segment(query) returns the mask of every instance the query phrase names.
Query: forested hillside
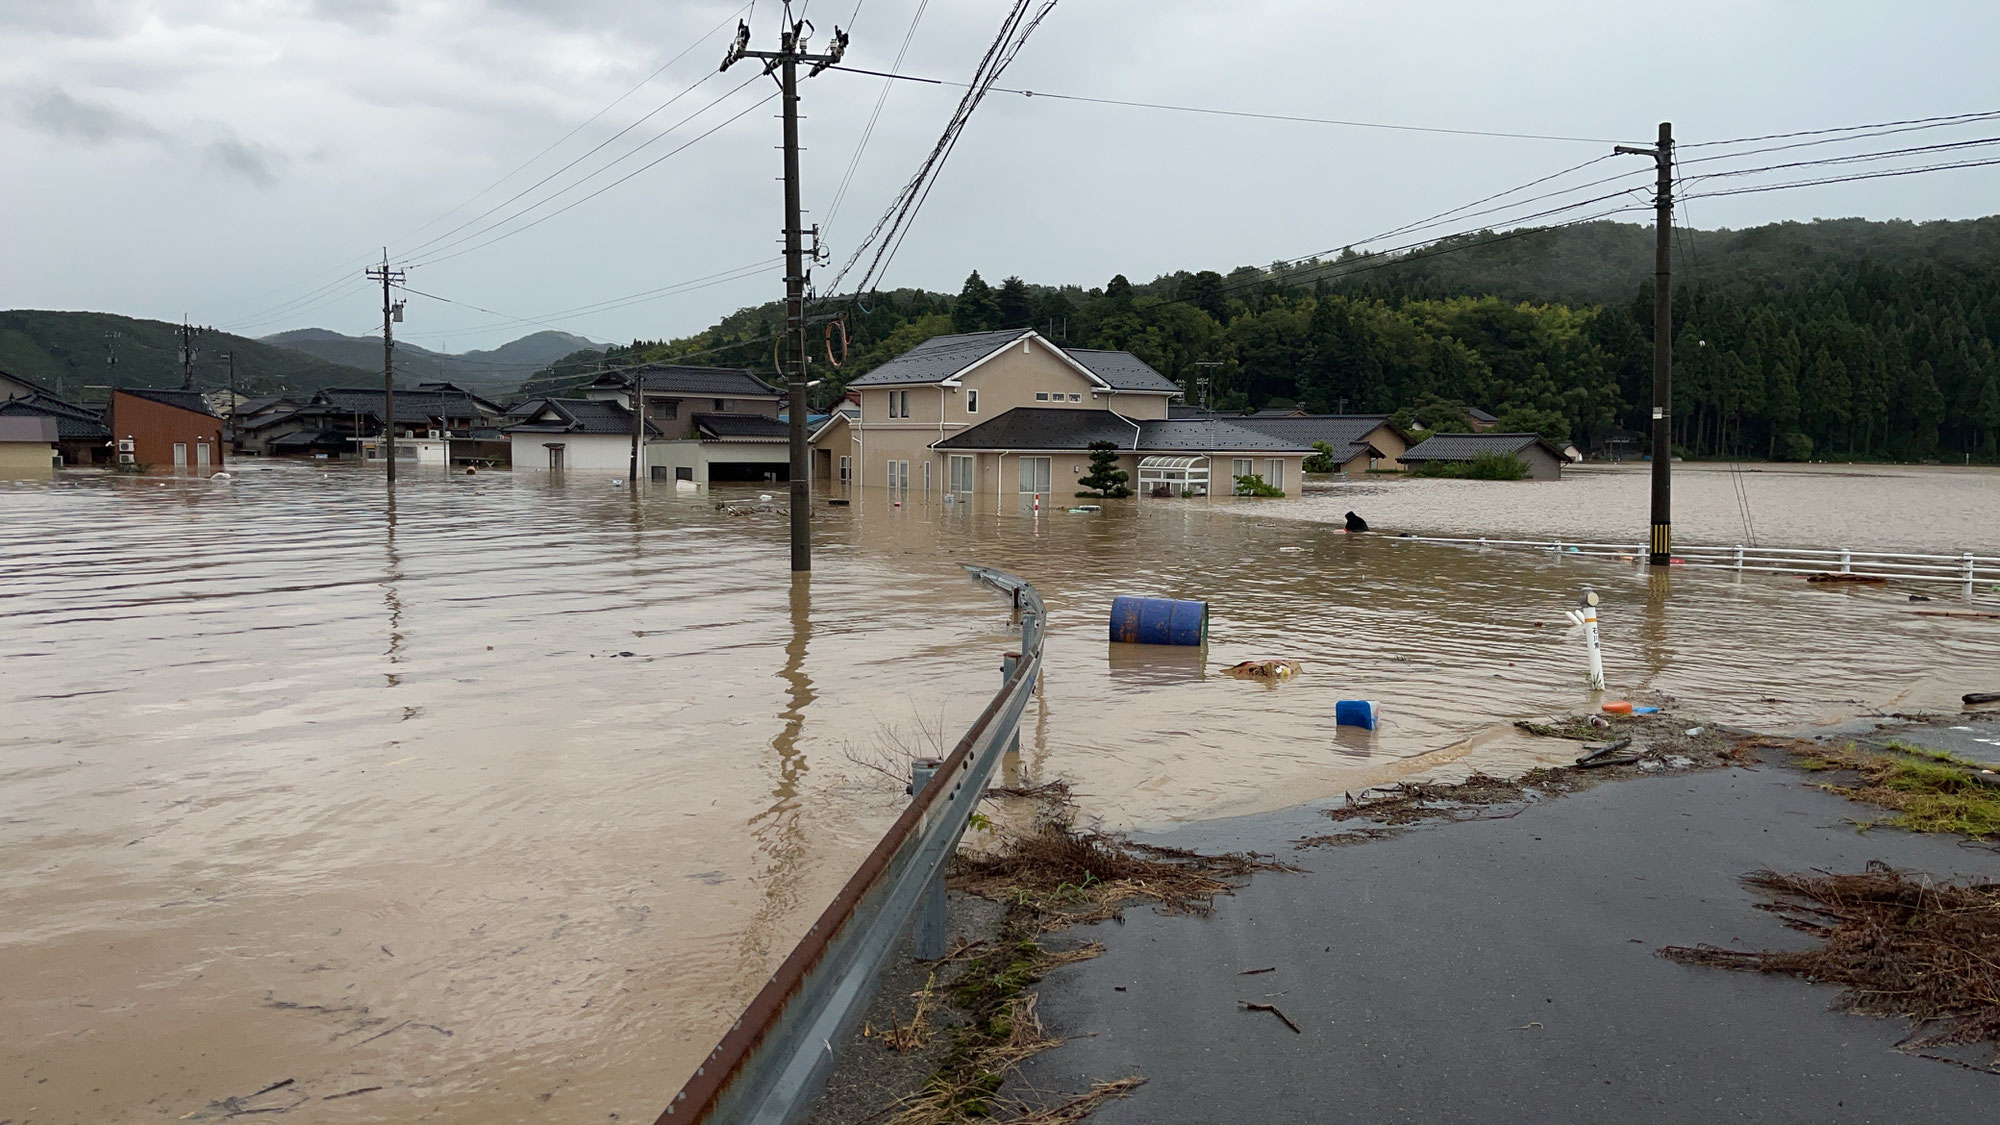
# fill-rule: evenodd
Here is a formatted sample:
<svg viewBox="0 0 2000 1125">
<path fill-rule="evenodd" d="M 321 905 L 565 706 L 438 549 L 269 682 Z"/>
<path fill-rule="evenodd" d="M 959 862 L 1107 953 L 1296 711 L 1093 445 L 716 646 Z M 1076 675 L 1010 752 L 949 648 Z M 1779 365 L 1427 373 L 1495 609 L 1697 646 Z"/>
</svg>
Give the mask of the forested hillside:
<svg viewBox="0 0 2000 1125">
<path fill-rule="evenodd" d="M 1472 235 L 1393 259 L 1343 254 L 1326 260 L 1171 275 L 1138 285 L 1116 276 L 1101 288 L 1033 286 L 1011 277 L 995 287 L 974 273 L 957 296 L 905 289 L 826 303 L 815 316 L 843 315 L 851 346 L 844 365 L 829 371 L 825 327 L 811 330 L 821 403 L 857 374 L 936 333 L 1031 325 L 1072 346 L 1130 349 L 1186 388 L 1193 403 L 1205 392 L 1219 409 L 1298 403 L 1313 411 L 1396 411 L 1431 396 L 1489 409 L 1507 424 L 1592 445 L 1614 430 L 1648 426 L 1651 371 L 1652 231 L 1640 225 L 1596 223 L 1534 232 Z M 1692 456 L 1994 460 L 2000 435 L 2000 218 L 1923 224 L 1832 220 L 1729 231 L 1681 231 L 1675 258 L 1675 441 Z M 690 362 L 745 366 L 770 377 L 782 309 L 775 303 L 742 310 L 694 337 L 570 357 L 530 384 L 542 392 L 575 383 L 610 364 L 694 355 Z"/>
<path fill-rule="evenodd" d="M 432 381 L 449 381 L 480 394 L 508 393 L 535 370 L 580 349 L 597 349 L 597 344 L 586 338 L 563 332 L 540 331 L 491 349 L 454 354 L 437 352 L 398 340 L 395 361 L 399 384 Z M 350 336 L 322 329 L 298 329 L 262 337 L 262 342 L 320 358 L 328 362 L 376 372 L 378 380 L 382 361 L 382 343 L 380 337 Z"/>
<path fill-rule="evenodd" d="M 179 325 L 102 313 L 14 310 L 0 312 L 0 368 L 46 385 L 70 399 L 103 399 L 105 391 L 89 389 L 110 384 L 112 372 L 107 360 L 115 347 L 117 382 L 123 386 L 180 388 L 182 382 Z M 235 353 L 237 389 L 253 393 L 281 389 L 309 391 L 324 386 L 368 383 L 372 373 L 231 334 L 210 331 L 196 338 L 195 383 L 200 390 L 227 386 L 229 377 L 226 353 Z M 379 365 L 371 377 L 380 382 Z"/>
</svg>

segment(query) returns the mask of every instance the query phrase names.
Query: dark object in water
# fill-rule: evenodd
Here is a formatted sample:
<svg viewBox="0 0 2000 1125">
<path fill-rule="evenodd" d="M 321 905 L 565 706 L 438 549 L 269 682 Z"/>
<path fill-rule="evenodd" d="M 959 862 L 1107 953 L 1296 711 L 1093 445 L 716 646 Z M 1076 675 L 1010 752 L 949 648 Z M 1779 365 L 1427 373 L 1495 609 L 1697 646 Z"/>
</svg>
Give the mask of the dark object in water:
<svg viewBox="0 0 2000 1125">
<path fill-rule="evenodd" d="M 1932 600 L 1930 597 L 1919 594 L 1909 594 L 1909 601 L 1914 602 L 1927 602 Z"/>
<path fill-rule="evenodd" d="M 1807 578 L 1807 582 L 1816 584 L 1839 583 L 1868 584 L 1885 584 L 1888 578 L 1882 577 L 1849 573 L 1814 573 Z"/>
<path fill-rule="evenodd" d="M 1361 533 L 1370 531 L 1367 521 L 1351 510 L 1345 514 L 1346 524 L 1346 530 L 1351 533 Z"/>
<path fill-rule="evenodd" d="M 2000 692 L 1989 692 L 1985 693 L 1968 693 L 1962 696 L 1963 703 L 1967 705 L 1994 703 L 2000 703 Z"/>
<path fill-rule="evenodd" d="M 1588 768 L 1607 763 L 1601 761 L 1630 746 L 1632 738 L 1624 738 L 1611 743 L 1599 746 L 1585 746 L 1586 753 L 1576 759 L 1576 765 Z"/>
</svg>

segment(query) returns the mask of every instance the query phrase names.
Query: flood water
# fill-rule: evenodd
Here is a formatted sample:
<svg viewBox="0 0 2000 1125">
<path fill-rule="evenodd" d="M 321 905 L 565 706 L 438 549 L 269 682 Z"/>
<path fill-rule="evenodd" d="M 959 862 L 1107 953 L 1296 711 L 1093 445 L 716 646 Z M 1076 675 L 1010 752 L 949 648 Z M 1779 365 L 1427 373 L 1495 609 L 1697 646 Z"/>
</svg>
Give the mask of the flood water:
<svg viewBox="0 0 2000 1125">
<path fill-rule="evenodd" d="M 1616 690 L 1669 692 L 1710 718 L 1779 727 L 1880 709 L 1921 710 L 2000 683 L 2000 622 L 1915 616 L 1900 590 L 1824 591 L 1790 580 L 1695 572 L 1660 580 L 1621 564 L 1345 536 L 1310 519 L 1360 506 L 1341 494 L 1288 501 L 1144 501 L 1091 516 L 998 514 L 874 495 L 816 513 L 816 571 L 807 585 L 789 579 L 783 512 L 726 515 L 707 496 L 629 495 L 602 478 L 416 477 L 386 506 L 380 480 L 342 467 L 251 463 L 231 483 L 90 475 L 0 487 L 0 1121 L 48 1123 L 219 1119 L 236 1098 L 293 1078 L 257 1101 L 313 1122 L 650 1121 L 908 798 L 876 767 L 955 739 L 998 685 L 1000 656 L 1017 638 L 1000 599 L 964 578 L 961 561 L 1000 566 L 1034 581 L 1052 610 L 1046 674 L 1010 779 L 1071 779 L 1089 816 L 1122 828 L 1272 808 L 1389 780 L 1440 763 L 1518 718 L 1583 704 L 1581 640 L 1560 616 L 1586 580 L 1603 591 L 1606 668 Z M 1378 526 L 1516 535 L 1645 491 L 1616 473 L 1544 485 L 1401 482 L 1353 486 Z M 1995 476 L 1905 470 L 1806 480 L 1803 490 L 1870 513 L 1883 547 L 1992 550 L 2000 520 L 1981 516 L 1979 544 L 1924 503 L 1972 480 L 1964 510 L 1991 503 Z M 1105 640 L 1109 600 L 1127 592 L 1209 599 L 1214 619 L 1209 651 L 1127 648 Z M 1217 676 L 1218 665 L 1276 655 L 1309 661 L 1303 677 L 1274 687 Z M 1378 699 L 1385 723 L 1373 734 L 1330 726 L 1335 699 Z M 1797 496 L 1756 516 L 1823 546 Z M 1707 518 L 1693 487 L 1679 517 L 1685 538 Z"/>
</svg>

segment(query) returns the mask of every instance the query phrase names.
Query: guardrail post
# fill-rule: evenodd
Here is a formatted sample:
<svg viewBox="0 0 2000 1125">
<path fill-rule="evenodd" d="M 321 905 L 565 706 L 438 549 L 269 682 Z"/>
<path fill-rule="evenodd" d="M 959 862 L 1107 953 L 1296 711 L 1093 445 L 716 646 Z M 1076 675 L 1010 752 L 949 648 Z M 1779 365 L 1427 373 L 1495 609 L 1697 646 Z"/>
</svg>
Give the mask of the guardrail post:
<svg viewBox="0 0 2000 1125">
<path fill-rule="evenodd" d="M 921 892 L 915 909 L 913 940 L 915 957 L 919 960 L 934 960 L 945 955 L 947 931 L 945 874 L 941 869 L 928 886 Z M 942 761 L 934 758 L 916 758 L 911 763 L 912 776 L 911 791 L 914 800 L 934 778 Z"/>
<path fill-rule="evenodd" d="M 1971 600 L 1974 594 L 1976 576 L 1975 567 L 1975 555 L 1969 551 L 1964 553 L 1963 594 L 1967 600 Z"/>
<path fill-rule="evenodd" d="M 1735 548 L 1734 556 L 1735 570 L 1740 574 L 1744 568 L 1745 554 L 1744 547 L 1739 543 Z"/>
<path fill-rule="evenodd" d="M 1563 552 L 1563 546 L 1562 541 L 1558 540 L 1554 542 L 1554 552 L 1559 560 Z"/>
<path fill-rule="evenodd" d="M 1011 681 L 1020 662 L 1021 657 L 1020 653 L 1008 653 L 1003 656 L 1003 687 Z M 1016 723 L 1008 744 L 1008 752 L 1018 753 L 1020 749 L 1020 737 L 1019 724 Z"/>
<path fill-rule="evenodd" d="M 1841 573 L 1851 573 L 1851 550 L 1847 548 L 1842 548 L 1840 559 L 1840 569 Z"/>
</svg>

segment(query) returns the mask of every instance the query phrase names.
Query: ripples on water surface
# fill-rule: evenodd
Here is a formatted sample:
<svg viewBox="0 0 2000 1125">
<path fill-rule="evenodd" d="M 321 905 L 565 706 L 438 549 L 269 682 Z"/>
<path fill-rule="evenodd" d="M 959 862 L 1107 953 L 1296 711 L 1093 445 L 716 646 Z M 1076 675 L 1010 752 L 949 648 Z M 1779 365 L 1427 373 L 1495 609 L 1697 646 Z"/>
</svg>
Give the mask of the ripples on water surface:
<svg viewBox="0 0 2000 1125">
<path fill-rule="evenodd" d="M 706 498 L 623 494 L 601 478 L 432 477 L 404 481 L 392 515 L 377 480 L 342 468 L 247 464 L 232 485 L 80 474 L 0 491 L 0 1115 L 27 1122 L 171 1120 L 291 1076 L 314 1122 L 650 1119 L 907 798 L 860 762 L 962 730 L 993 690 L 1013 632 L 1000 600 L 964 579 L 959 561 L 995 564 L 1035 581 L 1053 611 L 1048 670 L 1015 775 L 1073 779 L 1089 814 L 1124 827 L 1280 806 L 1399 776 L 1498 721 L 1580 703 L 1581 643 L 1560 618 L 1583 580 L 1606 591 L 1604 648 L 1614 684 L 1677 693 L 1717 719 L 1795 723 L 1885 705 L 1914 710 L 2000 680 L 1991 622 L 1914 617 L 1899 593 L 1808 591 L 1795 582 L 1680 573 L 1662 590 L 1632 567 L 1351 537 L 1295 519 L 1358 506 L 1339 496 L 1289 502 L 1125 504 L 1099 517 L 996 515 L 871 498 L 819 513 L 817 568 L 808 590 L 789 581 L 783 515 L 722 516 Z M 1519 533 L 1626 485 L 1461 486 L 1423 492 L 1363 484 L 1369 518 L 1388 526 Z M 1208 598 L 1215 614 L 1210 652 L 1113 648 L 1104 638 L 1109 598 L 1122 592 Z M 1216 677 L 1214 666 L 1266 655 L 1310 660 L 1302 679 L 1274 687 Z M 1387 722 L 1374 735 L 1329 726 L 1334 699 L 1379 699 Z M 1884 520 L 1935 528 L 1896 503 L 1856 492 Z M 1711 517 L 1690 503 L 1682 527 Z"/>
</svg>

